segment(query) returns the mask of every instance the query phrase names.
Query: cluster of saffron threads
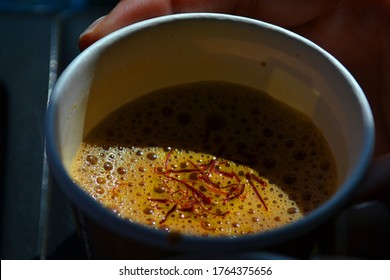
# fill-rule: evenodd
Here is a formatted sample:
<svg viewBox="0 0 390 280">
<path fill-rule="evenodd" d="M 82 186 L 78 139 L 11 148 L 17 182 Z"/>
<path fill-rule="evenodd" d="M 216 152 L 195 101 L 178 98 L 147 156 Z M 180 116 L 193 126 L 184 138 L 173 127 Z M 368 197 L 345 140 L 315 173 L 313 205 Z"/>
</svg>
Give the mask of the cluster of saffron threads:
<svg viewBox="0 0 390 280">
<path fill-rule="evenodd" d="M 253 191 L 267 212 L 268 208 L 259 190 L 267 186 L 267 184 L 263 179 L 248 171 L 240 176 L 234 171 L 225 171 L 220 167 L 229 163 L 227 161 L 214 158 L 205 163 L 196 163 L 187 158 L 184 167 L 180 169 L 169 167 L 169 163 L 172 156 L 172 149 L 167 154 L 164 161 L 163 166 L 155 167 L 153 172 L 159 177 L 159 182 L 166 191 L 159 197 L 149 197 L 148 199 L 156 208 L 160 208 L 158 204 L 172 205 L 166 213 L 163 219 L 159 221 L 159 225 L 164 223 L 174 211 L 190 212 L 200 216 L 207 216 L 208 214 L 218 216 L 225 216 L 229 214 L 229 210 L 223 211 L 219 208 L 215 208 L 216 202 L 216 198 L 224 205 L 236 199 L 245 199 L 245 191 Z M 218 177 L 224 179 L 216 182 L 213 178 Z M 204 228 L 208 230 L 214 230 L 209 228 Z"/>
</svg>

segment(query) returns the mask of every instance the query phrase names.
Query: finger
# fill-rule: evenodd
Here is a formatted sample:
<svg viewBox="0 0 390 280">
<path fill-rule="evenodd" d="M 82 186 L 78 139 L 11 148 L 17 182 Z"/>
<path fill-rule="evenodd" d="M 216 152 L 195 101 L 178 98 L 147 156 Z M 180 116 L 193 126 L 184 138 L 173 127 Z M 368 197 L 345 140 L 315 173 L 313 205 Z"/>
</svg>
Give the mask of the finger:
<svg viewBox="0 0 390 280">
<path fill-rule="evenodd" d="M 108 15 L 96 23 L 96 22 L 85 32 L 80 37 L 79 45 L 82 50 L 97 40 L 116 30 L 133 23 L 146 19 L 158 16 L 176 13 L 193 12 L 209 12 L 228 13 L 256 18 L 286 27 L 295 26 L 309 21 L 331 9 L 339 0 L 324 1 L 320 0 L 277 0 L 273 1 L 261 0 L 256 1 L 246 0 L 122 0 L 117 5 Z"/>
<path fill-rule="evenodd" d="M 237 14 L 259 19 L 270 23 L 289 28 L 294 26 L 298 26 L 309 22 L 321 16 L 329 13 L 337 7 L 338 3 L 344 0 L 278 0 L 271 1 L 265 0 L 259 0 L 257 1 L 238 1 L 235 12 Z"/>
<path fill-rule="evenodd" d="M 79 43 L 80 49 L 84 49 L 92 43 L 114 31 L 131 24 L 137 22 L 147 19 L 159 16 L 177 13 L 194 12 L 221 12 L 228 13 L 232 11 L 237 1 L 235 0 L 154 0 L 121 0 L 108 15 L 94 23 L 80 36 Z"/>
<path fill-rule="evenodd" d="M 95 21 L 79 38 L 79 47 L 82 51 L 84 49 L 96 41 L 112 32 L 130 24 L 144 19 L 158 16 L 172 13 L 172 8 L 169 1 L 153 0 L 144 1 L 138 0 L 123 0 L 118 3 L 108 15 Z"/>
</svg>

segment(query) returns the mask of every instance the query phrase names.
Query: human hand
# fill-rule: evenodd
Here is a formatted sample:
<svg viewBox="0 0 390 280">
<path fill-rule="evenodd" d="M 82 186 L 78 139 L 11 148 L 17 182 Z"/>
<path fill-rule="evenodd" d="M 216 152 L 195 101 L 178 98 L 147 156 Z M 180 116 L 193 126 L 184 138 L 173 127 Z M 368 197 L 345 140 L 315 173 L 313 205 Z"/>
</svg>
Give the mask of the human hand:
<svg viewBox="0 0 390 280">
<path fill-rule="evenodd" d="M 352 74 L 361 86 L 367 97 L 373 111 L 376 128 L 375 160 L 369 173 L 367 184 L 383 187 L 390 186 L 390 31 L 390 1 L 386 0 L 282 0 L 269 1 L 261 0 L 256 1 L 244 0 L 146 0 L 142 1 L 128 0 L 122 0 L 117 5 L 108 15 L 100 19 L 81 35 L 79 43 L 80 49 L 84 49 L 94 42 L 112 32 L 127 25 L 146 19 L 167 14 L 191 12 L 215 12 L 233 14 L 255 18 L 287 28 L 313 41 L 337 58 Z"/>
</svg>

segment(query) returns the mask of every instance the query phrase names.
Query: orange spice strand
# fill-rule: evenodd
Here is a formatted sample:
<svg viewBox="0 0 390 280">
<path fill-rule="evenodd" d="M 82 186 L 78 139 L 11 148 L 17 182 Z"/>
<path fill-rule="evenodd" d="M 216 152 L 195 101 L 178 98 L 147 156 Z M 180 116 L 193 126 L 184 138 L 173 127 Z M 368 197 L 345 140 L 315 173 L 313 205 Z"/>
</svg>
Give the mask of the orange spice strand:
<svg viewBox="0 0 390 280">
<path fill-rule="evenodd" d="M 252 181 L 251 178 L 253 178 L 249 172 L 247 172 L 246 175 L 246 177 L 250 185 L 259 199 L 265 208 L 267 212 L 268 210 L 268 208 L 259 192 L 258 191 L 256 187 Z"/>
<path fill-rule="evenodd" d="M 170 214 L 175 211 L 194 212 L 196 208 L 202 212 L 214 215 L 221 216 L 227 215 L 231 211 L 226 211 L 222 213 L 216 213 L 212 211 L 212 207 L 206 207 L 206 205 L 211 205 L 212 201 L 211 197 L 207 196 L 204 192 L 197 188 L 197 184 L 204 186 L 207 190 L 220 196 L 225 203 L 240 197 L 244 194 L 246 184 L 241 182 L 240 178 L 234 171 L 230 172 L 224 171 L 216 167 L 220 164 L 225 164 L 225 161 L 220 162 L 216 159 L 211 159 L 207 164 L 197 164 L 188 159 L 187 162 L 191 168 L 175 169 L 169 169 L 168 165 L 172 152 L 172 150 L 167 153 L 164 162 L 164 167 L 160 167 L 154 168 L 155 173 L 160 176 L 161 181 L 169 191 L 170 198 L 149 198 L 148 201 L 164 203 L 170 201 L 176 203 L 168 212 L 160 224 L 164 223 Z M 250 186 L 265 208 L 268 211 L 267 205 L 257 189 L 256 183 L 266 187 L 266 182 L 253 174 L 247 172 L 245 176 Z M 211 180 L 213 173 L 230 179 L 227 185 L 222 185 Z M 193 173 L 197 174 L 189 181 L 176 176 L 175 174 L 189 174 Z M 186 190 L 180 189 L 174 191 L 172 184 L 176 183 L 176 187 L 182 186 Z M 183 194 L 179 199 L 172 196 L 181 191 Z M 188 195 L 189 191 L 192 195 Z"/>
</svg>

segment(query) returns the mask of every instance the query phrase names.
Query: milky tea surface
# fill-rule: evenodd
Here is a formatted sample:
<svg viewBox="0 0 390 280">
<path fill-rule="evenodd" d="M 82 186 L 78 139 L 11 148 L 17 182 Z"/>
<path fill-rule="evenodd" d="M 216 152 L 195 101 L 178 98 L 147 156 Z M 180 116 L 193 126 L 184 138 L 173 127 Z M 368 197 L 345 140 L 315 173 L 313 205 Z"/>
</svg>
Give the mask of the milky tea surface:
<svg viewBox="0 0 390 280">
<path fill-rule="evenodd" d="M 262 92 L 243 86 L 229 83 L 205 81 L 162 89 L 143 96 L 123 106 L 98 124 L 85 138 L 74 160 L 71 172 L 75 182 L 94 198 L 122 218 L 157 229 L 191 235 L 214 236 L 236 236 L 269 230 L 296 221 L 331 197 L 336 188 L 337 175 L 335 161 L 326 141 L 319 130 L 308 117 Z"/>
</svg>

